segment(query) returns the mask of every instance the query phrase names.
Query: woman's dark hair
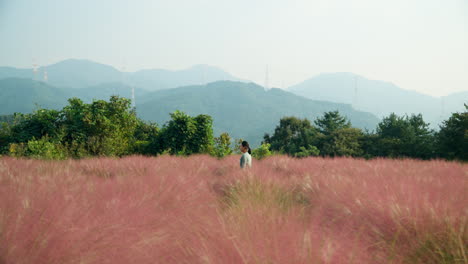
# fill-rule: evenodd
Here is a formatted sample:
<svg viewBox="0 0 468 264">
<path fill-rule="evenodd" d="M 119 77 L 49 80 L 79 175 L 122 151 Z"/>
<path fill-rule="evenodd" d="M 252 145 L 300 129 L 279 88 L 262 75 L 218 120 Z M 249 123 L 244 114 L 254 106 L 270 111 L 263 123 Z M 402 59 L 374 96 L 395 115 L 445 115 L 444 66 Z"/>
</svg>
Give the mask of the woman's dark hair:
<svg viewBox="0 0 468 264">
<path fill-rule="evenodd" d="M 243 141 L 242 144 L 243 147 L 247 147 L 248 149 L 248 153 L 251 154 L 251 149 L 248 142 L 247 141 Z"/>
</svg>

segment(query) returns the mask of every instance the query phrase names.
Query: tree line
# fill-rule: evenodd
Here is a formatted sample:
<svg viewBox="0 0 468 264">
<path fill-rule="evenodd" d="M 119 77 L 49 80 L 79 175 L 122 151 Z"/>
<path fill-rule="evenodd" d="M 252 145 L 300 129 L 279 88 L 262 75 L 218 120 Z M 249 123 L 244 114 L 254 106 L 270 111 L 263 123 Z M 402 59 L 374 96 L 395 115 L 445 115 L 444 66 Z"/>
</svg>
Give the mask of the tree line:
<svg viewBox="0 0 468 264">
<path fill-rule="evenodd" d="M 351 123 L 337 111 L 327 112 L 321 117 L 315 120 L 313 124 L 307 119 L 299 119 L 295 117 L 283 117 L 272 135 L 264 134 L 264 144 L 269 144 L 271 150 L 298 157 L 313 156 L 345 156 L 369 158 L 379 157 L 428 159 L 441 158 L 452 160 L 468 160 L 468 106 L 465 105 L 466 111 L 462 113 L 453 113 L 449 119 L 443 122 L 438 132 L 428 128 L 429 124 L 424 121 L 422 115 L 399 116 L 393 113 L 386 117 L 377 125 L 376 130 L 371 132 L 352 127 Z"/>
<path fill-rule="evenodd" d="M 213 118 L 208 115 L 191 116 L 179 111 L 170 114 L 171 119 L 160 127 L 156 124 L 143 121 L 137 117 L 129 99 L 112 96 L 109 101 L 97 100 L 88 104 L 77 98 L 68 99 L 68 104 L 62 110 L 39 109 L 30 114 L 16 114 L 12 116 L 0 117 L 0 153 L 9 156 L 54 159 L 79 158 L 97 156 L 154 155 L 168 154 L 175 155 L 207 154 L 219 157 L 229 155 L 236 151 L 238 139 L 235 143 L 228 133 L 223 133 L 216 138 L 213 134 Z M 313 121 L 291 117 L 285 117 L 280 120 L 272 135 L 266 134 L 261 146 L 253 150 L 253 157 L 261 158 L 274 154 L 285 154 L 296 157 L 321 156 L 345 156 L 369 158 L 378 157 L 431 159 L 438 158 L 468 160 L 468 108 L 465 104 L 466 111 L 462 113 L 454 113 L 449 119 L 444 121 L 438 132 L 431 130 L 421 115 L 401 116 L 390 114 L 377 125 L 376 130 L 371 132 L 352 127 L 351 123 L 337 111 L 325 112 L 323 116 Z"/>
</svg>

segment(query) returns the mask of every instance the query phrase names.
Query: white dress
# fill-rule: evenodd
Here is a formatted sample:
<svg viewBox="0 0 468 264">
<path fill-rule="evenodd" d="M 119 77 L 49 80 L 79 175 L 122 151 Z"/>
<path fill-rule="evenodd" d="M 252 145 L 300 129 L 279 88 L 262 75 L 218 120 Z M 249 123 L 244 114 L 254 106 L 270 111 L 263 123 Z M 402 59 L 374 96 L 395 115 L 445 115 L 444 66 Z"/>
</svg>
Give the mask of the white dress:
<svg viewBox="0 0 468 264">
<path fill-rule="evenodd" d="M 252 160 L 251 156 L 248 152 L 244 152 L 240 159 L 240 167 L 243 168 L 247 167 L 250 168 L 252 167 Z"/>
</svg>

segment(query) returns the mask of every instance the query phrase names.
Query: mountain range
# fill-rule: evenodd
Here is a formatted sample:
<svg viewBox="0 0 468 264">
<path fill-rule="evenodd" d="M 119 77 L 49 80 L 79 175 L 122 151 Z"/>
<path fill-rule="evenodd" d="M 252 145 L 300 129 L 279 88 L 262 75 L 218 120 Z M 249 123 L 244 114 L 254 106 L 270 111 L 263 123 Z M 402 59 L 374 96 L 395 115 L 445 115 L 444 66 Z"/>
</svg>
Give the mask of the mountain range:
<svg viewBox="0 0 468 264">
<path fill-rule="evenodd" d="M 145 120 L 151 120 L 161 124 L 170 119 L 167 114 L 176 110 L 181 110 L 191 115 L 208 114 L 214 118 L 214 133 L 218 134 L 225 131 L 229 132 L 233 137 L 246 139 L 256 147 L 262 139 L 264 133 L 272 133 L 282 117 L 291 116 L 313 120 L 323 115 L 323 112 L 337 110 L 350 119 L 353 125 L 365 129 L 374 129 L 379 120 L 373 115 L 369 113 L 356 111 L 348 105 L 307 99 L 277 88 L 266 90 L 262 87 L 253 83 L 249 83 L 226 81 L 219 81 L 205 85 L 189 86 L 158 91 L 145 95 L 145 99 L 138 105 L 137 112 Z"/>
<path fill-rule="evenodd" d="M 53 86 L 67 88 L 84 88 L 99 85 L 103 83 L 122 83 L 130 86 L 134 86 L 151 91 L 177 87 L 198 84 L 204 84 L 220 80 L 244 81 L 216 67 L 205 65 L 196 65 L 186 69 L 175 71 L 160 69 L 150 69 L 133 72 L 123 72 L 118 70 L 111 66 L 87 60 L 69 59 L 47 66 L 39 67 L 35 75 L 33 69 L 19 69 L 11 67 L 0 67 L 0 79 L 12 77 L 23 78 L 27 78 L 37 80 L 45 80 L 44 76 L 47 75 L 47 82 Z"/>
<path fill-rule="evenodd" d="M 180 110 L 192 115 L 207 114 L 213 117 L 214 121 L 213 125 L 215 136 L 225 131 L 235 138 L 242 138 L 249 141 L 254 146 L 258 146 L 263 138 L 264 133 L 272 133 L 281 118 L 285 116 L 294 116 L 313 120 L 327 111 L 337 110 L 350 119 L 354 126 L 366 129 L 373 129 L 380 119 L 369 113 L 354 110 L 349 105 L 308 99 L 280 89 L 273 89 L 267 90 L 253 83 L 226 81 L 219 81 L 203 85 L 195 85 L 149 92 L 141 89 L 135 91 L 135 98 L 137 102 L 137 113 L 143 120 L 154 121 L 161 125 L 170 119 L 169 113 Z M 111 83 L 79 89 L 61 88 L 55 87 L 43 82 L 18 78 L 8 78 L 0 80 L 0 115 L 10 114 L 16 112 L 32 112 L 36 106 L 58 109 L 66 105 L 68 98 L 75 96 L 89 102 L 93 99 L 108 99 L 110 95 L 114 94 L 130 98 L 130 87 L 117 83 Z"/>
<path fill-rule="evenodd" d="M 387 116 L 393 112 L 399 115 L 421 113 L 426 122 L 430 123 L 432 128 L 436 128 L 441 122 L 449 117 L 451 113 L 464 110 L 464 103 L 468 103 L 468 91 L 455 93 L 448 96 L 438 98 L 412 91 L 402 89 L 391 83 L 382 81 L 370 80 L 358 75 L 350 73 L 327 73 L 315 77 L 288 88 L 289 91 L 301 96 L 312 99 L 349 104 L 354 108 L 358 110 L 372 113 L 380 118 Z"/>
<path fill-rule="evenodd" d="M 273 89 L 265 91 L 262 87 L 236 77 L 216 67 L 204 65 L 198 65 L 179 71 L 152 69 L 133 72 L 122 72 L 111 66 L 84 60 L 69 59 L 48 66 L 40 67 L 34 76 L 33 69 L 19 69 L 11 67 L 0 67 L 0 115 L 18 112 L 31 112 L 37 105 L 47 108 L 59 108 L 66 105 L 66 100 L 71 97 L 78 97 L 87 102 L 97 99 L 107 99 L 114 94 L 129 98 L 133 87 L 138 113 L 142 118 L 163 124 L 169 117 L 168 113 L 178 109 L 193 115 L 203 113 L 213 115 L 215 133 L 226 131 L 231 133 L 235 137 L 242 137 L 259 143 L 264 132 L 271 132 L 282 116 L 291 115 L 313 119 L 325 111 L 339 110 L 348 115 L 355 126 L 373 130 L 379 119 L 393 112 L 400 114 L 422 113 L 425 121 L 431 123 L 432 128 L 437 128 L 441 121 L 447 119 L 451 113 L 464 110 L 463 103 L 468 103 L 468 92 L 461 92 L 438 98 L 412 91 L 402 89 L 392 83 L 368 79 L 352 73 L 332 73 L 322 74 L 290 87 L 285 90 Z M 34 80 L 42 80 L 47 72 L 47 82 Z"/>
</svg>

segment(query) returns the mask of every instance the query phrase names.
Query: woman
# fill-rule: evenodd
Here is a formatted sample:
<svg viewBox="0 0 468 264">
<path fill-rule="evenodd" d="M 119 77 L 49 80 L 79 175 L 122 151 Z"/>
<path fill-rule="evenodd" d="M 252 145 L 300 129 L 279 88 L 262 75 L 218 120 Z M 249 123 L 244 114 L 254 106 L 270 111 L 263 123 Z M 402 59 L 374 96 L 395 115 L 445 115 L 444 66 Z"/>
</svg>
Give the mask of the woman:
<svg viewBox="0 0 468 264">
<path fill-rule="evenodd" d="M 246 168 L 246 167 L 250 168 L 252 165 L 251 150 L 247 141 L 244 141 L 241 143 L 240 150 L 243 153 L 240 159 L 240 167 L 242 168 Z"/>
</svg>

